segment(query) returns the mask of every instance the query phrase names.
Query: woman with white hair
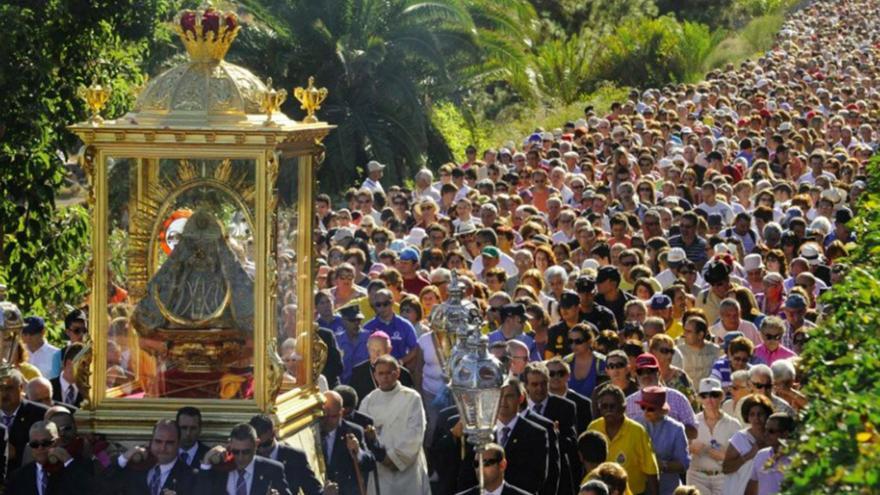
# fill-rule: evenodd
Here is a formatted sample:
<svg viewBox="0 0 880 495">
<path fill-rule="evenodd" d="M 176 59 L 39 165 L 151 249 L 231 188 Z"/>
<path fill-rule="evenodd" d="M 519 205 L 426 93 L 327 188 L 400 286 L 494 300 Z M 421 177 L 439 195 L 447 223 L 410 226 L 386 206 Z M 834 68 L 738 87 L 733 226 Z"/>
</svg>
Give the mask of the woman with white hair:
<svg viewBox="0 0 880 495">
<path fill-rule="evenodd" d="M 417 203 L 425 199 L 430 199 L 437 203 L 440 203 L 440 192 L 433 186 L 434 178 L 433 173 L 430 169 L 422 168 L 416 173 L 414 178 L 415 186 L 412 194 L 413 202 Z"/>
<path fill-rule="evenodd" d="M 558 302 L 565 288 L 568 281 L 568 276 L 566 270 L 560 266 L 555 265 L 549 267 L 544 274 L 546 299 L 542 296 L 542 304 L 546 309 L 551 319 L 551 325 L 556 324 L 560 319 L 558 308 Z"/>
</svg>

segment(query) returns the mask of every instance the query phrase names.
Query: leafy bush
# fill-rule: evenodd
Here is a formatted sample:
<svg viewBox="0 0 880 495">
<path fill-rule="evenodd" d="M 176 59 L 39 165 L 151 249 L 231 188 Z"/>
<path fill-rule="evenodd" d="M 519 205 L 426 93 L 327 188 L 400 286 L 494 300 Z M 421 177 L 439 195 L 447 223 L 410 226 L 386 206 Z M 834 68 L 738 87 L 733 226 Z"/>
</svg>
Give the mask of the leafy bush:
<svg viewBox="0 0 880 495">
<path fill-rule="evenodd" d="M 591 78 L 591 61 L 594 56 L 592 37 L 586 31 L 580 35 L 571 37 L 566 40 L 552 40 L 544 43 L 537 48 L 537 52 L 533 58 L 533 73 L 536 85 L 541 95 L 547 98 L 556 100 L 566 104 L 576 102 L 582 95 Z"/>
<path fill-rule="evenodd" d="M 852 267 L 844 282 L 835 285 L 822 299 L 823 304 L 831 308 L 831 315 L 813 332 L 802 356 L 801 368 L 806 371 L 807 384 L 804 390 L 812 402 L 807 411 L 797 440 L 793 445 L 795 456 L 787 475 L 785 493 L 796 495 L 827 493 L 876 493 L 880 480 L 880 437 L 874 429 L 880 423 L 880 307 L 880 263 L 877 256 L 880 251 L 880 160 L 875 159 L 870 166 L 868 190 L 860 201 L 857 217 L 850 224 L 859 239 L 848 260 Z"/>
<path fill-rule="evenodd" d="M 621 25 L 612 33 L 602 39 L 602 49 L 597 66 L 597 78 L 613 81 L 620 85 L 644 87 L 657 87 L 670 83 L 697 79 L 703 71 L 705 60 L 721 36 L 704 25 L 687 21 L 681 24 L 672 16 L 664 16 L 654 19 L 639 19 L 629 21 Z"/>
</svg>

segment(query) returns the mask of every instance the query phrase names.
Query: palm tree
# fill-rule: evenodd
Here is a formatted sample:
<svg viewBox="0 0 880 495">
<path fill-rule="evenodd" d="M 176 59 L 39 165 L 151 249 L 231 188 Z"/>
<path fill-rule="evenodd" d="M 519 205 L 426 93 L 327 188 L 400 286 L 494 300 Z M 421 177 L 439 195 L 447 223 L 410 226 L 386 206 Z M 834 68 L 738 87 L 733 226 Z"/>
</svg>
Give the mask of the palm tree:
<svg viewBox="0 0 880 495">
<path fill-rule="evenodd" d="M 250 0 L 242 2 L 254 16 L 259 28 L 244 30 L 230 57 L 262 73 L 271 74 L 286 87 L 301 85 L 309 75 L 315 75 L 318 83 L 328 88 L 329 96 L 320 112 L 321 118 L 339 127 L 326 139 L 327 159 L 319 175 L 324 189 L 336 191 L 361 177 L 359 170 L 371 158 L 387 164 L 388 182 L 401 183 L 425 162 L 428 145 L 436 140 L 429 116 L 429 98 L 434 91 L 442 92 L 453 86 L 453 76 L 448 69 L 451 62 L 476 59 L 479 51 L 474 23 L 464 3 L 454 0 L 419 1 L 409 0 L 339 0 L 290 2 L 282 0 Z M 291 114 L 300 115 L 295 102 L 287 102 Z"/>
</svg>

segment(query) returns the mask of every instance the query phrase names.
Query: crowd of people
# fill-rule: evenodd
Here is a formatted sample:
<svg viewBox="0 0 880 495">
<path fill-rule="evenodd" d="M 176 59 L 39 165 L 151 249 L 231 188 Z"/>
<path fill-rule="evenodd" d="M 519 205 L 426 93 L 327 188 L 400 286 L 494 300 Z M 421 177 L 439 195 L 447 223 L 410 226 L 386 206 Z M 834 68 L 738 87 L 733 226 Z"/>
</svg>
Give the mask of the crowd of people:
<svg viewBox="0 0 880 495">
<path fill-rule="evenodd" d="M 789 459 L 784 446 L 808 400 L 798 389 L 810 370 L 800 368 L 799 355 L 823 311 L 820 295 L 847 274 L 846 255 L 856 237 L 848 226 L 866 183 L 866 163 L 877 151 L 880 120 L 875 26 L 879 5 L 866 1 L 815 2 L 791 14 L 772 50 L 755 60 L 711 72 L 703 83 L 632 91 L 605 114 L 590 107 L 558 129 L 542 129 L 487 150 L 469 146 L 462 161 L 416 172 L 411 186 L 383 182 L 384 164 L 370 161 L 363 184 L 346 192 L 341 202 L 319 195 L 318 325 L 333 331 L 343 370 L 327 382 L 353 387 L 367 412 L 395 429 L 380 429 L 379 439 L 402 455 L 377 467 L 379 486 L 385 493 L 476 493 L 475 453 L 463 436 L 457 408 L 452 404 L 431 327 L 430 313 L 448 299 L 453 272 L 483 315 L 490 350 L 507 369 L 493 443 L 483 456 L 484 493 L 776 494 Z M 381 387 L 386 364 L 397 378 L 394 388 Z"/>
<path fill-rule="evenodd" d="M 866 186 L 866 165 L 880 142 L 880 77 L 877 72 L 879 4 L 868 0 L 815 1 L 791 14 L 772 49 L 758 59 L 712 71 L 702 83 L 633 91 L 603 114 L 590 107 L 558 129 L 540 129 L 491 149 L 468 148 L 462 161 L 417 171 L 411 186 L 387 184 L 381 162 L 367 163 L 367 179 L 336 203 L 326 194 L 318 197 L 316 322 L 330 353 L 320 381 L 326 398 L 320 428 L 326 482 L 320 482 L 301 451 L 279 444 L 271 417 L 259 416 L 231 430 L 227 444 L 210 448 L 200 442 L 201 412 L 183 407 L 174 420 L 157 421 L 149 444 L 111 457 L 100 437 L 80 437 L 72 418 L 82 399 L 71 370 L 88 323 L 84 312 L 74 311 L 63 322 L 70 343 L 62 350 L 46 342 L 45 322 L 37 316 L 26 319 L 13 370 L 0 380 L 6 490 L 9 494 L 103 493 L 260 495 L 267 493 L 345 494 L 742 495 L 778 493 L 788 461 L 786 444 L 809 400 L 798 388 L 809 375 L 798 359 L 824 309 L 819 296 L 847 274 L 846 254 L 856 240 L 848 225 Z M 452 276 L 481 313 L 490 350 L 508 374 L 501 390 L 494 441 L 478 454 L 467 440 L 448 387 L 429 316 L 449 298 Z M 132 373 L 122 346 L 113 356 L 122 380 Z M 284 345 L 280 353 L 296 375 L 296 345 Z"/>
</svg>

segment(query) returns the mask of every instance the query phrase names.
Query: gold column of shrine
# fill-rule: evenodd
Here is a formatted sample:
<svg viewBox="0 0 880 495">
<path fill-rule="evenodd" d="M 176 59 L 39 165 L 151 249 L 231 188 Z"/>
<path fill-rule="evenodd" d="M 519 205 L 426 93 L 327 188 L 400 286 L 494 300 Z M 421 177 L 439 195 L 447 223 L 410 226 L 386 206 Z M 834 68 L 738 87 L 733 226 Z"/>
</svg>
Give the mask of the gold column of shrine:
<svg viewBox="0 0 880 495">
<path fill-rule="evenodd" d="M 192 404 L 203 411 L 203 433 L 208 441 L 223 441 L 233 425 L 260 413 L 274 414 L 285 438 L 308 428 L 320 413 L 321 397 L 316 383 L 327 349 L 313 331 L 313 276 L 314 169 L 323 150 L 321 142 L 333 127 L 314 117 L 327 93 L 312 86 L 294 91 L 308 115 L 299 123 L 279 111 L 287 92 L 274 89 L 246 69 L 222 60 L 241 27 L 235 15 L 210 8 L 179 13 L 174 25 L 191 59 L 150 80 L 140 92 L 133 111 L 113 121 L 99 116 L 109 90 L 96 85 L 81 91 L 94 113 L 87 121 L 69 126 L 84 142 L 82 164 L 87 175 L 92 234 L 89 312 L 90 342 L 77 364 L 77 379 L 86 398 L 76 417 L 82 429 L 104 433 L 113 441 L 146 440 L 156 419 L 171 418 L 179 407 Z M 286 369 L 279 355 L 281 344 L 290 337 L 296 344 L 285 353 L 299 360 L 296 370 Z M 127 290 L 128 300 L 115 300 Z"/>
</svg>

